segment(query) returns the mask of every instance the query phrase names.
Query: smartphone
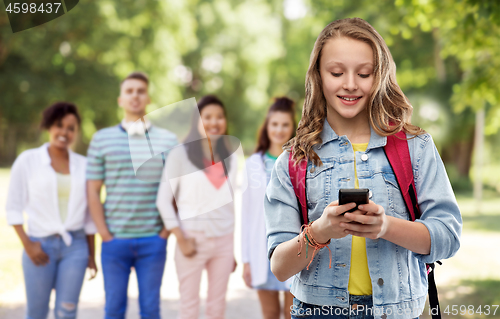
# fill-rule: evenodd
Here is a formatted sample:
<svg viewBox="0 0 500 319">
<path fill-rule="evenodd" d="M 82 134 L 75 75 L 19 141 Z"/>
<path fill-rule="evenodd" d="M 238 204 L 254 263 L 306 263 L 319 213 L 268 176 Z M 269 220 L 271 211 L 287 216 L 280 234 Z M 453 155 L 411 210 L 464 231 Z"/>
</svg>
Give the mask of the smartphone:
<svg viewBox="0 0 500 319">
<path fill-rule="evenodd" d="M 369 202 L 369 189 L 339 189 L 339 205 L 342 205 L 355 202 L 357 206 L 345 212 L 352 212 L 356 210 L 357 210 L 358 206 L 364 204 L 368 204 Z"/>
</svg>

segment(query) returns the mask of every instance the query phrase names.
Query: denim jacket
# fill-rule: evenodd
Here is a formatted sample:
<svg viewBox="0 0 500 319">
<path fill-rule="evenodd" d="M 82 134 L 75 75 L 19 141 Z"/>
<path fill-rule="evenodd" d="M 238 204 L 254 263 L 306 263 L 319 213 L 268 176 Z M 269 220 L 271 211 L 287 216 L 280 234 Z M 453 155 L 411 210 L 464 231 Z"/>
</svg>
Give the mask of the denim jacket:
<svg viewBox="0 0 500 319">
<path fill-rule="evenodd" d="M 430 135 L 422 134 L 408 141 L 421 218 L 416 221 L 425 225 L 429 231 L 431 239 L 431 249 L 428 255 L 418 254 L 383 239 L 366 239 L 367 260 L 372 284 L 373 312 L 376 318 L 415 318 L 423 311 L 427 293 L 427 277 L 425 264 L 452 257 L 459 250 L 462 225 L 461 215 L 443 163 Z M 408 220 L 409 215 L 395 177 L 384 151 L 387 139 L 371 129 L 371 136 L 366 152 L 355 152 L 346 136 L 337 136 L 326 120 L 321 135 L 322 143 L 314 146 L 315 151 L 322 161 L 322 166 L 314 167 L 310 161 L 307 166 L 306 185 L 309 220 L 313 221 L 318 219 L 327 205 L 338 198 L 338 190 L 342 188 L 354 188 L 354 164 L 356 168 L 360 188 L 369 188 L 370 199 L 384 208 L 386 215 Z M 324 306 L 349 307 L 348 283 L 351 257 L 351 234 L 341 239 L 332 239 L 329 247 L 332 253 L 332 269 L 329 268 L 329 253 L 327 248 L 318 251 L 308 270 L 304 269 L 294 276 L 291 292 L 299 301 Z M 265 211 L 268 242 L 268 257 L 270 258 L 276 246 L 297 236 L 301 226 L 298 203 L 289 176 L 288 164 L 289 152 L 284 152 L 277 160 L 266 192 Z"/>
</svg>

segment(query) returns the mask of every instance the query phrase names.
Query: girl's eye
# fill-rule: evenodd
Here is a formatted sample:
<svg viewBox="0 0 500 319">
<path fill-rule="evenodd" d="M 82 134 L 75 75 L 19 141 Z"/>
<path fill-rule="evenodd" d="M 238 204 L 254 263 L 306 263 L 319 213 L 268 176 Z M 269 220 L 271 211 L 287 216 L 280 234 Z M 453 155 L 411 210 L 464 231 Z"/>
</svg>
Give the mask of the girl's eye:
<svg viewBox="0 0 500 319">
<path fill-rule="evenodd" d="M 344 73 L 332 73 L 334 72 L 330 73 L 335 77 L 339 77 Z"/>
<path fill-rule="evenodd" d="M 362 78 L 367 78 L 371 75 L 369 74 L 360 74 L 358 75 Z"/>
</svg>

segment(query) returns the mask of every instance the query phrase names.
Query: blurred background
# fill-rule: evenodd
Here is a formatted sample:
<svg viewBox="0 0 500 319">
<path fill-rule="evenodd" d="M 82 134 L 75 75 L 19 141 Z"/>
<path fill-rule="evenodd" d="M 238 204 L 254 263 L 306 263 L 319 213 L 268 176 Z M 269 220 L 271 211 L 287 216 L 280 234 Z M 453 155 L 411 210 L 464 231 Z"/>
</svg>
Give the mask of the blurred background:
<svg viewBox="0 0 500 319">
<path fill-rule="evenodd" d="M 148 108 L 148 112 L 177 101 L 210 93 L 217 94 L 228 107 L 229 133 L 242 141 L 246 155 L 250 155 L 255 147 L 257 129 L 262 122 L 273 97 L 285 95 L 297 101 L 297 119 L 299 119 L 304 97 L 304 80 L 313 44 L 320 31 L 332 20 L 349 17 L 360 17 L 372 24 L 388 44 L 397 66 L 397 81 L 414 107 L 413 122 L 432 134 L 443 159 L 464 216 L 462 247 L 458 254 L 437 269 L 437 281 L 444 311 L 447 305 L 500 305 L 500 88 L 500 0 L 267 0 L 238 1 L 234 0 L 169 0 L 157 1 L 135 0 L 82 1 L 64 16 L 40 26 L 12 34 L 4 4 L 0 4 L 0 168 L 0 229 L 0 318 L 21 318 L 24 293 L 20 265 L 21 245 L 13 230 L 6 224 L 4 206 L 10 167 L 17 156 L 24 150 L 38 146 L 48 139 L 40 129 L 41 111 L 55 101 L 66 100 L 76 103 L 82 115 L 82 132 L 75 149 L 84 156 L 91 137 L 98 129 L 117 124 L 123 116 L 116 103 L 120 81 L 133 70 L 142 70 L 150 76 L 150 92 L 153 102 Z M 249 318 L 260 318 L 256 294 L 244 288 L 240 268 L 232 276 L 228 312 L 228 318 L 243 318 L 243 309 L 249 309 Z M 167 269 L 173 276 L 166 276 L 164 314 L 175 313 L 176 290 L 174 266 L 169 257 Z M 102 298 L 88 290 L 90 286 L 102 290 L 102 282 L 85 285 L 81 294 L 95 301 L 81 300 L 102 317 Z M 478 318 L 483 316 L 466 312 L 449 318 Z M 169 251 L 173 252 L 173 239 L 169 244 Z"/>
</svg>

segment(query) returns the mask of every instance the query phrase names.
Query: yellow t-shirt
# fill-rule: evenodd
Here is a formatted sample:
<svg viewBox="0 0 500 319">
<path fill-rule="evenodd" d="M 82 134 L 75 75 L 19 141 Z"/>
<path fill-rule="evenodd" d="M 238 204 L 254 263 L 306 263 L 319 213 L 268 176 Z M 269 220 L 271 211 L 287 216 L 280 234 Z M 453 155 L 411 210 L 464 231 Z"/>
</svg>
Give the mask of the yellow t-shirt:
<svg viewBox="0 0 500 319">
<path fill-rule="evenodd" d="M 372 289 L 371 280 L 368 267 L 366 248 L 366 241 L 364 237 L 352 236 L 351 263 L 348 286 L 349 293 L 355 295 L 372 295 Z M 368 143 L 361 144 L 352 144 L 354 152 L 365 152 L 368 145 Z M 356 170 L 356 161 L 354 165 L 355 188 L 359 188 L 359 183 Z"/>
<path fill-rule="evenodd" d="M 56 173 L 57 179 L 58 202 L 59 212 L 62 222 L 64 223 L 67 217 L 68 211 L 68 206 L 70 193 L 71 183 L 71 174 L 64 174 Z"/>
</svg>

